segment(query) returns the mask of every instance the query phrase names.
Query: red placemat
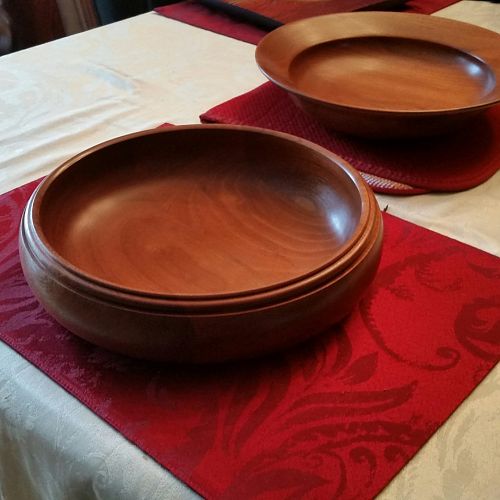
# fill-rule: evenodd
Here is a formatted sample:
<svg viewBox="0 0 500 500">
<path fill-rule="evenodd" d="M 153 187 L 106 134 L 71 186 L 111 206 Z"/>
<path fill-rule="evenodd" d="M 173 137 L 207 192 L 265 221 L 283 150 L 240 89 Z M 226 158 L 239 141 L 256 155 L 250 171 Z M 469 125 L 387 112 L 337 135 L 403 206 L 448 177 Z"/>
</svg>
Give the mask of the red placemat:
<svg viewBox="0 0 500 500">
<path fill-rule="evenodd" d="M 244 22 L 239 18 L 232 17 L 220 11 L 215 10 L 191 0 L 190 0 L 156 8 L 155 11 L 160 15 L 192 25 L 210 31 L 250 43 L 257 44 L 267 31 L 251 25 Z M 441 9 L 458 1 L 459 0 L 408 0 L 404 7 L 400 10 L 407 12 L 429 14 Z"/>
<path fill-rule="evenodd" d="M 257 126 L 289 133 L 312 141 L 340 155 L 360 171 L 369 185 L 377 192 L 395 194 L 415 194 L 431 191 L 458 191 L 473 187 L 483 182 L 496 173 L 500 166 L 500 106 L 491 109 L 484 116 L 480 116 L 467 127 L 453 135 L 420 140 L 377 141 L 350 137 L 326 129 L 295 106 L 286 92 L 269 82 L 257 88 L 211 109 L 200 117 L 202 121 L 207 122 Z"/>
<path fill-rule="evenodd" d="M 241 21 L 232 18 L 225 14 L 213 10 L 203 5 L 187 0 L 187 1 L 156 8 L 155 11 L 162 16 L 169 18 L 200 28 L 253 44 L 257 44 L 266 33 L 264 30 Z"/>
<path fill-rule="evenodd" d="M 34 298 L 23 277 L 18 257 L 17 236 L 22 209 L 36 185 L 36 181 L 0 197 L 0 337 L 122 434 L 191 487 L 208 498 L 335 498 L 370 498 L 377 494 L 419 449 L 500 359 L 500 271 L 499 258 L 385 214 L 384 252 L 378 277 L 352 315 L 341 325 L 292 350 L 265 359 L 207 367 L 165 366 L 137 361 L 104 351 L 75 337 L 54 322 Z"/>
</svg>

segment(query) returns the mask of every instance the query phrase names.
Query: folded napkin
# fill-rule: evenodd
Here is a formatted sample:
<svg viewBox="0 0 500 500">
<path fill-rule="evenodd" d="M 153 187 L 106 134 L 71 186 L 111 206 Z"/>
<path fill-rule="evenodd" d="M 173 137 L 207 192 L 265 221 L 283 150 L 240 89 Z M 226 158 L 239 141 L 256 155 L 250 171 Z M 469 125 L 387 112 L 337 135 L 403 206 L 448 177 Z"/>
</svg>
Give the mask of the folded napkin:
<svg viewBox="0 0 500 500">
<path fill-rule="evenodd" d="M 451 135 L 429 139 L 385 141 L 356 138 L 328 130 L 296 107 L 287 93 L 269 82 L 255 89 L 215 107 L 200 116 L 201 120 L 205 122 L 256 126 L 289 133 L 312 141 L 340 155 L 360 171 L 367 182 L 376 192 L 395 194 L 416 194 L 431 191 L 458 191 L 473 187 L 483 182 L 497 172 L 500 166 L 500 105 L 473 121 L 466 128 Z"/>
<path fill-rule="evenodd" d="M 32 294 L 22 274 L 18 252 L 18 230 L 22 211 L 37 182 L 32 183 L 0 196 L 0 339 L 12 347 L 133 443 L 206 498 L 326 498 L 346 499 L 374 497 L 406 464 L 500 359 L 500 259 L 384 213 L 385 235 L 382 262 L 377 278 L 348 320 L 312 340 L 286 352 L 257 360 L 205 367 L 171 366 L 137 361 L 102 350 L 72 335 L 47 315 Z"/>
</svg>

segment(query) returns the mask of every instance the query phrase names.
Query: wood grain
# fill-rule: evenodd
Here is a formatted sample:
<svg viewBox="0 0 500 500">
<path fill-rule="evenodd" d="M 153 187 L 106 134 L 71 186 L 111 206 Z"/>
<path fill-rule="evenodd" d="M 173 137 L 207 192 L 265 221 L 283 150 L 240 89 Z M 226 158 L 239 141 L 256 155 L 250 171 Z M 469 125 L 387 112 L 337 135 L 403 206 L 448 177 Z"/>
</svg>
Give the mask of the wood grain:
<svg viewBox="0 0 500 500">
<path fill-rule="evenodd" d="M 479 59 L 466 53 L 447 46 L 414 39 L 379 37 L 362 37 L 322 44 L 301 53 L 290 65 L 290 75 L 298 91 L 326 101 L 333 96 L 339 105 L 392 111 L 437 110 L 474 106 L 493 91 L 496 85 L 495 76 L 491 68 Z"/>
<path fill-rule="evenodd" d="M 328 264 L 353 237 L 361 217 L 361 201 L 355 185 L 346 174 L 329 169 L 330 160 L 292 142 L 235 131 L 231 133 L 208 129 L 196 136 L 179 134 L 175 144 L 162 146 L 161 134 L 120 143 L 82 159 L 79 168 L 67 173 L 47 194 L 47 201 L 41 208 L 40 220 L 47 238 L 57 253 L 90 275 L 127 287 L 148 292 L 184 294 L 224 294 L 274 286 L 312 272 Z"/>
</svg>

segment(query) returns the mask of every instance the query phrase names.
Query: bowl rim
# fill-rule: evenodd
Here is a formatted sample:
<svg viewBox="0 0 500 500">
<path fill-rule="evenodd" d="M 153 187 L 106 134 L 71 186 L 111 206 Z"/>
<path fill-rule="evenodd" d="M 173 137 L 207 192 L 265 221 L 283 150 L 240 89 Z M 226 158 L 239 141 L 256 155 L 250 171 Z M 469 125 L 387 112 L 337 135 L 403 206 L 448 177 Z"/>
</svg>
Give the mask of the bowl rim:
<svg viewBox="0 0 500 500">
<path fill-rule="evenodd" d="M 81 152 L 64 162 L 43 180 L 29 199 L 22 216 L 20 236 L 31 255 L 42 267 L 50 266 L 56 269 L 59 280 L 72 288 L 76 287 L 82 293 L 88 293 L 102 299 L 131 304 L 153 304 L 185 310 L 198 309 L 207 309 L 232 306 L 237 307 L 250 304 L 273 302 L 290 298 L 320 285 L 345 272 L 356 257 L 363 253 L 367 244 L 374 238 L 377 217 L 381 218 L 378 205 L 372 192 L 360 175 L 348 162 L 330 151 L 309 141 L 289 134 L 261 128 L 236 125 L 204 124 L 194 124 L 160 128 L 136 132 L 117 137 L 93 146 Z M 329 159 L 331 165 L 341 169 L 353 183 L 359 196 L 361 204 L 360 219 L 352 236 L 347 242 L 340 246 L 335 258 L 316 269 L 288 280 L 260 288 L 215 294 L 174 294 L 139 290 L 121 285 L 95 276 L 82 270 L 67 260 L 54 249 L 45 235 L 40 222 L 40 210 L 45 194 L 55 180 L 83 158 L 114 144 L 143 136 L 193 130 L 197 131 L 206 129 L 237 130 L 262 134 L 292 141 L 313 150 Z"/>
<path fill-rule="evenodd" d="M 404 116 L 409 117 L 421 117 L 458 114 L 478 111 L 500 103 L 500 51 L 489 50 L 485 43 L 478 48 L 473 45 L 477 34 L 498 39 L 500 48 L 500 33 L 461 21 L 415 13 L 369 11 L 328 14 L 300 20 L 285 24 L 270 32 L 260 40 L 255 51 L 255 60 L 260 70 L 269 81 L 300 99 L 307 100 L 336 109 L 350 112 L 369 113 L 375 116 L 386 117 Z M 282 74 L 269 66 L 266 60 L 266 51 L 275 40 L 291 31 L 311 26 L 326 25 L 334 37 L 334 30 L 332 26 L 335 22 L 341 24 L 349 22 L 356 26 L 364 18 L 369 21 L 373 20 L 387 22 L 394 31 L 391 35 L 377 35 L 387 37 L 398 37 L 410 40 L 416 39 L 405 35 L 406 24 L 412 25 L 422 23 L 433 28 L 436 32 L 416 41 L 429 41 L 466 54 L 487 66 L 495 78 L 495 86 L 487 95 L 475 104 L 469 105 L 431 109 L 391 109 L 342 103 L 321 99 L 313 94 L 299 90 Z M 443 27 L 460 31 L 461 35 L 450 39 L 447 33 L 443 34 L 438 31 Z M 285 58 L 278 63 L 288 68 L 290 64 L 298 54 L 291 54 Z M 306 48 L 329 41 L 329 38 Z M 377 36 L 376 33 L 368 36 Z"/>
</svg>

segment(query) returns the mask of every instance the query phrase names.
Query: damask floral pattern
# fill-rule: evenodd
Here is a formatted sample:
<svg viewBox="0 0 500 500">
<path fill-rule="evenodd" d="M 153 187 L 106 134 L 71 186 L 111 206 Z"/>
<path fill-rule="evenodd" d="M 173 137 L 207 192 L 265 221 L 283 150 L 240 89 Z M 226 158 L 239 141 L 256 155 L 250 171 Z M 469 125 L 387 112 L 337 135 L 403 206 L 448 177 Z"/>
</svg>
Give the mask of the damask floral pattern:
<svg viewBox="0 0 500 500">
<path fill-rule="evenodd" d="M 213 498 L 334 498 L 373 497 L 409 460 L 497 362 L 500 352 L 499 259 L 490 255 L 385 214 L 384 256 L 376 281 L 363 298 L 358 308 L 345 322 L 309 342 L 288 351 L 262 359 L 207 367 L 169 366 L 142 362 L 109 353 L 78 339 L 55 323 L 34 299 L 22 275 L 17 252 L 17 232 L 22 210 L 36 182 L 0 197 L 0 338 L 17 350 L 124 435 L 201 494 Z"/>
</svg>

